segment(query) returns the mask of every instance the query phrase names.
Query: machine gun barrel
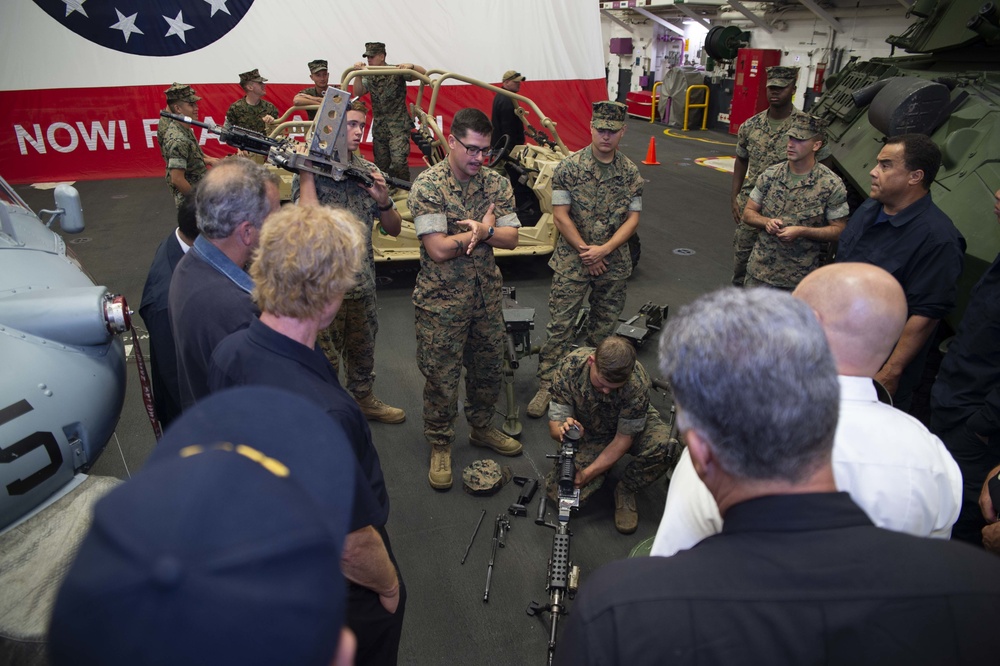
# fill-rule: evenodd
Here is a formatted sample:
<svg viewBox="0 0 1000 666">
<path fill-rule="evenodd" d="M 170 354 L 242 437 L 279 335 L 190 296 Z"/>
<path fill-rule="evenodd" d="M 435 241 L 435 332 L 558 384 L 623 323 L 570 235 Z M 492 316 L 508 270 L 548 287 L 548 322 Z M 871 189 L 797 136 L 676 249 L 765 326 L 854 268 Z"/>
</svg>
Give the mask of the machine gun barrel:
<svg viewBox="0 0 1000 666">
<path fill-rule="evenodd" d="M 505 536 L 510 527 L 510 522 L 505 513 L 500 513 L 495 520 L 491 554 L 488 565 L 486 584 L 483 602 L 488 603 L 489 596 L 494 565 L 497 552 L 497 549 L 505 547 Z"/>
<path fill-rule="evenodd" d="M 256 154 L 267 155 L 271 152 L 272 148 L 285 149 L 284 143 L 257 132 L 236 126 L 221 126 L 202 122 L 182 115 L 161 111 L 159 115 L 170 119 L 203 128 L 214 134 L 218 135 L 222 142 L 235 148 Z"/>
<path fill-rule="evenodd" d="M 275 166 L 294 173 L 304 171 L 338 180 L 353 179 L 369 189 L 374 183 L 371 174 L 349 164 L 350 158 L 347 148 L 344 119 L 349 98 L 348 94 L 334 88 L 329 87 L 318 115 L 322 117 L 336 117 L 341 121 L 325 124 L 316 131 L 323 136 L 314 137 L 307 154 L 296 150 L 296 144 L 288 139 L 275 139 L 254 131 L 236 126 L 221 126 L 202 122 L 186 116 L 161 111 L 160 116 L 202 128 L 218 136 L 222 142 L 237 149 L 267 156 L 268 161 Z M 411 182 L 386 176 L 385 180 L 389 186 L 407 190 L 411 188 Z"/>
</svg>

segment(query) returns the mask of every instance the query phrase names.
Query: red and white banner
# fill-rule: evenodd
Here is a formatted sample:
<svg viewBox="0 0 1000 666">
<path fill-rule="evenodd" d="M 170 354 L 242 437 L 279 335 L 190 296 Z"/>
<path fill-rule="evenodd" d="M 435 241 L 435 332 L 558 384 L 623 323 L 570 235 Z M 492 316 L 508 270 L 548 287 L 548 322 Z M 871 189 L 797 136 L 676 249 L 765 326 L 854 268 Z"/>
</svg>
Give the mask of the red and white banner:
<svg viewBox="0 0 1000 666">
<path fill-rule="evenodd" d="M 164 166 L 155 137 L 159 111 L 165 107 L 164 90 L 174 81 L 193 85 L 203 99 L 199 106 L 202 121 L 222 124 L 228 106 L 243 95 L 237 74 L 256 68 L 269 80 L 267 98 L 283 112 L 298 91 L 311 85 L 306 62 L 320 58 L 329 60 L 332 85 L 361 57 L 367 40 L 385 42 L 388 63 L 414 62 L 430 70 L 451 71 L 496 84 L 505 70 L 514 69 L 528 77 L 519 93 L 531 98 L 554 121 L 564 142 L 573 150 L 589 143 L 590 103 L 606 97 L 598 6 L 575 0 L 387 0 L 364 3 L 341 0 L 12 0 L 6 3 L 0 34 L 5 56 L 0 64 L 0 174 L 13 183 L 163 175 Z M 436 110 L 448 128 L 453 112 L 470 105 L 491 113 L 492 93 L 458 83 L 444 86 Z M 196 129 L 207 154 L 219 156 L 234 152 L 206 132 Z M 408 96 L 413 102 L 417 88 L 411 83 Z M 412 152 L 412 164 L 420 163 L 417 151 Z"/>
</svg>

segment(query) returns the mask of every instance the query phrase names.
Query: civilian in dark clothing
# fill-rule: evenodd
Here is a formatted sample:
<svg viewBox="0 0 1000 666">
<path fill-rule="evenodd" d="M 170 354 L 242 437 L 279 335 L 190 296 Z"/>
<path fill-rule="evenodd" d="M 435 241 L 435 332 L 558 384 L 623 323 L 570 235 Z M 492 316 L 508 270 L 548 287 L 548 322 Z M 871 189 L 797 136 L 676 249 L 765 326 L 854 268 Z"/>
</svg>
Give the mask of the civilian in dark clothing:
<svg viewBox="0 0 1000 666">
<path fill-rule="evenodd" d="M 846 493 L 836 493 L 831 460 L 832 442 L 838 417 L 836 369 L 823 331 L 810 306 L 778 290 L 730 288 L 702 297 L 671 318 L 661 338 L 661 375 L 671 384 L 677 409 L 677 423 L 699 476 L 711 492 L 725 521 L 723 531 L 672 557 L 649 557 L 612 563 L 589 576 L 578 595 L 556 653 L 555 664 L 638 666 L 667 663 L 706 666 L 739 664 L 918 665 L 993 663 L 1000 648 L 1000 565 L 994 556 L 952 543 L 878 529 Z"/>
<path fill-rule="evenodd" d="M 179 261 L 191 247 L 200 233 L 197 227 L 194 194 L 185 197 L 177 212 L 178 226 L 159 246 L 151 264 L 143 292 L 139 313 L 149 334 L 149 349 L 153 398 L 158 419 L 164 430 L 181 412 L 181 401 L 175 347 L 168 314 L 168 295 L 172 275 Z"/>
<path fill-rule="evenodd" d="M 262 167 L 245 158 L 229 158 L 211 171 L 200 184 L 196 197 L 198 227 L 201 231 L 192 248 L 178 263 L 171 281 L 168 301 L 170 322 L 176 347 L 177 367 L 182 410 L 208 394 L 207 381 L 208 361 L 216 345 L 227 335 L 248 325 L 258 311 L 249 296 L 254 284 L 244 269 L 257 245 L 261 226 L 268 215 L 277 210 L 280 204 L 277 180 Z"/>
<path fill-rule="evenodd" d="M 518 103 L 513 98 L 498 92 L 493 101 L 491 121 L 493 128 L 493 146 L 495 150 L 505 145 L 508 152 L 517 146 L 525 144 L 525 125 L 517 114 Z M 535 226 L 542 214 L 538 200 L 530 186 L 520 182 L 520 175 L 508 161 L 505 165 L 505 171 L 512 185 L 516 202 L 518 218 L 523 226 Z M 518 93 L 522 83 L 527 78 L 514 70 L 508 70 L 503 76 L 501 87 L 513 93 Z"/>
<path fill-rule="evenodd" d="M 497 92 L 493 102 L 491 120 L 494 130 L 494 147 L 501 145 L 505 136 L 509 138 L 508 148 L 525 144 L 525 131 L 524 124 L 515 112 L 517 105 L 516 100 Z M 513 70 L 508 70 L 504 75 L 501 85 L 505 90 L 516 93 L 520 90 L 521 84 L 527 78 Z"/>
<path fill-rule="evenodd" d="M 390 507 L 380 464 L 366 419 L 354 399 L 342 388 L 330 363 L 316 345 L 318 333 L 328 327 L 355 281 L 365 251 L 357 220 L 345 209 L 307 206 L 288 207 L 271 217 L 263 230 L 251 274 L 254 281 L 253 298 L 262 311 L 259 319 L 253 320 L 248 328 L 228 336 L 216 349 L 209 364 L 209 386 L 213 391 L 234 385 L 261 384 L 284 388 L 308 398 L 328 412 L 346 431 L 364 476 L 359 483 L 373 503 L 361 498 L 365 508 L 356 507 L 341 564 L 349 585 L 347 623 L 358 637 L 357 664 L 396 664 L 406 596 L 385 527 Z"/>
<path fill-rule="evenodd" d="M 870 197 L 852 216 L 840 238 L 836 261 L 841 262 L 863 262 L 880 266 L 894 276 L 904 288 L 909 310 L 908 320 L 898 343 L 875 378 L 889 391 L 897 408 L 908 412 L 913 391 L 920 379 L 937 322 L 954 308 L 957 295 L 957 283 L 963 268 L 966 241 L 946 215 L 932 202 L 929 190 L 941 163 L 941 152 L 928 136 L 907 134 L 889 138 L 878 156 L 878 163 L 870 173 L 872 180 Z"/>
<path fill-rule="evenodd" d="M 959 465 L 963 475 L 964 489 L 961 513 L 952 531 L 952 537 L 979 545 L 983 542 L 982 530 L 987 523 L 979 507 L 980 492 L 990 470 L 1000 462 L 1000 254 L 975 286 L 957 333 L 947 350 L 931 392 L 931 428 L 943 441 Z M 1000 189 L 995 194 L 995 213 L 1000 220 Z"/>
</svg>

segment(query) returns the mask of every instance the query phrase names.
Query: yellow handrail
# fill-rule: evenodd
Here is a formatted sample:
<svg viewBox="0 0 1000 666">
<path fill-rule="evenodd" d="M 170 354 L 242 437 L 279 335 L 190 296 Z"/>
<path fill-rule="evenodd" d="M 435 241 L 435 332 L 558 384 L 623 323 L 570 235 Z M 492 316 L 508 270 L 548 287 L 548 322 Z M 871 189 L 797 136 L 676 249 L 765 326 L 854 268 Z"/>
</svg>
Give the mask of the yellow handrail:
<svg viewBox="0 0 1000 666">
<path fill-rule="evenodd" d="M 683 130 L 687 132 L 688 126 L 688 117 L 689 111 L 693 108 L 699 108 L 704 109 L 703 117 L 702 130 L 707 130 L 708 109 L 709 99 L 709 90 L 708 85 L 691 85 L 687 89 L 685 99 L 685 106 Z M 704 103 L 692 104 L 690 102 L 691 91 L 696 89 L 704 89 L 705 93 L 705 98 Z"/>
<path fill-rule="evenodd" d="M 652 104 L 650 116 L 650 123 L 654 123 L 657 109 L 657 95 L 656 91 L 658 86 L 660 86 L 663 82 L 658 81 L 654 83 L 652 90 Z"/>
</svg>

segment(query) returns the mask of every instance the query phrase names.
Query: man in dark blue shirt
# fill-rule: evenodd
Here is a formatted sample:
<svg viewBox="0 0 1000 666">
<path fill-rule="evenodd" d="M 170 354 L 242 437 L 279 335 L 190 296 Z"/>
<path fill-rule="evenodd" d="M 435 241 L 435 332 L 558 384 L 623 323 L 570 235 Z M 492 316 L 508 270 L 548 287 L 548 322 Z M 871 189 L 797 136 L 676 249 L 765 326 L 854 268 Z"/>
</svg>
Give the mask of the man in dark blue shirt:
<svg viewBox="0 0 1000 666">
<path fill-rule="evenodd" d="M 168 302 L 168 311 L 175 343 L 182 410 L 208 394 L 207 381 L 208 361 L 215 347 L 226 335 L 246 327 L 258 311 L 249 296 L 254 283 L 244 270 L 257 246 L 260 230 L 266 217 L 280 206 L 276 177 L 272 178 L 264 168 L 245 158 L 232 157 L 214 167 L 200 184 L 196 196 L 198 226 L 201 232 L 192 249 L 178 263 L 171 280 Z"/>
<path fill-rule="evenodd" d="M 199 234 L 197 226 L 194 195 L 186 195 L 177 212 L 178 227 L 160 244 L 152 261 L 143 292 L 139 313 L 149 334 L 149 349 L 154 406 L 161 426 L 165 429 L 181 412 L 181 400 L 177 369 L 175 345 L 168 315 L 168 296 L 172 275 L 178 263 L 191 247 Z"/>
<path fill-rule="evenodd" d="M 957 334 L 948 349 L 931 392 L 931 429 L 942 439 L 961 469 L 964 482 L 963 504 L 959 518 L 952 530 L 952 537 L 979 545 L 983 543 L 982 529 L 987 525 L 979 506 L 980 491 L 991 469 L 1000 463 L 1000 254 L 974 288 Z M 994 195 L 995 203 L 994 212 L 1000 220 L 1000 189 Z"/>
<path fill-rule="evenodd" d="M 841 262 L 864 262 L 879 266 L 893 275 L 904 289 L 908 307 L 908 318 L 902 334 L 894 349 L 875 378 L 893 395 L 894 405 L 908 412 L 913 391 L 922 374 L 925 358 L 938 322 L 954 308 L 957 295 L 957 283 L 964 265 L 965 240 L 951 221 L 932 201 L 929 189 L 941 163 L 941 152 L 929 137 L 915 133 L 890 137 L 878 155 L 877 165 L 870 173 L 872 179 L 870 197 L 854 212 L 840 238 L 836 261 Z"/>
<path fill-rule="evenodd" d="M 389 501 L 378 456 L 365 416 L 356 402 L 339 383 L 336 374 L 323 352 L 316 348 L 317 334 L 330 325 L 343 301 L 344 294 L 353 287 L 364 255 L 363 240 L 355 218 L 347 210 L 316 206 L 288 207 L 270 217 L 260 236 L 260 248 L 250 272 L 254 282 L 253 298 L 262 311 L 259 319 L 252 319 L 248 328 L 233 333 L 220 343 L 209 361 L 208 384 L 212 391 L 235 385 L 261 384 L 283 388 L 306 397 L 321 407 L 344 428 L 364 475 L 357 483 L 365 491 L 358 495 L 340 566 L 349 582 L 347 624 L 358 635 L 358 664 L 396 664 L 406 596 L 385 527 L 389 512 Z"/>
</svg>

